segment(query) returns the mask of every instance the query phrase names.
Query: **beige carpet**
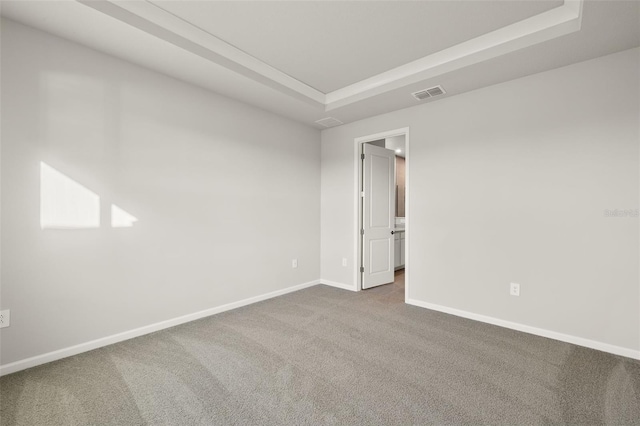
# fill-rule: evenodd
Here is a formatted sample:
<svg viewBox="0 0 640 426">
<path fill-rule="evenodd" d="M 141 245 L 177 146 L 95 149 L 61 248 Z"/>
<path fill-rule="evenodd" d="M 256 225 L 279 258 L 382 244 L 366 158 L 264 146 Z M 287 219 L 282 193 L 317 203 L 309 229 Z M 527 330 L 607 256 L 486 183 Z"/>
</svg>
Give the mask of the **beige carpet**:
<svg viewBox="0 0 640 426">
<path fill-rule="evenodd" d="M 0 378 L 0 424 L 5 425 L 196 425 L 411 424 L 609 424 L 613 425 L 640 424 L 640 362 L 535 336 L 438 313 L 404 304 L 402 274 L 396 283 L 356 294 L 322 285 L 14 374 Z"/>
</svg>

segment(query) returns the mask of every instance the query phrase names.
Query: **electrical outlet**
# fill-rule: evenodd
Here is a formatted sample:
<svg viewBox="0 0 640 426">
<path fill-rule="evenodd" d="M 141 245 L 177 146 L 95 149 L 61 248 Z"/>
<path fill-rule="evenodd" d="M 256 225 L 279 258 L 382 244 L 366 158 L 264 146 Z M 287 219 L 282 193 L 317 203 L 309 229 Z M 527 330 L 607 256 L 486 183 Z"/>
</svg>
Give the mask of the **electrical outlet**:
<svg viewBox="0 0 640 426">
<path fill-rule="evenodd" d="M 0 312 L 0 328 L 10 327 L 10 310 L 3 310 L 1 311 Z"/>
<path fill-rule="evenodd" d="M 292 262 L 292 268 L 294 268 L 294 269 L 298 267 L 298 261 L 297 259 L 293 259 Z"/>
<path fill-rule="evenodd" d="M 345 267 L 347 266 L 347 258 L 342 258 L 342 266 Z"/>
<path fill-rule="evenodd" d="M 520 294 L 520 285 L 517 283 L 511 283 L 510 286 L 510 295 L 515 296 L 519 296 Z"/>
</svg>

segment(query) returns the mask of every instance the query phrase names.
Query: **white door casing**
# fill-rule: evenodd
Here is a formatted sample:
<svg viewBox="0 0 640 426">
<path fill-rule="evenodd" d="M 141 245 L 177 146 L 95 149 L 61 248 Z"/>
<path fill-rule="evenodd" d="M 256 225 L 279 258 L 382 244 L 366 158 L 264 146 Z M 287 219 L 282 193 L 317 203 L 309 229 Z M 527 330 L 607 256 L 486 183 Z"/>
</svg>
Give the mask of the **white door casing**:
<svg viewBox="0 0 640 426">
<path fill-rule="evenodd" d="M 393 232 L 395 224 L 395 151 L 364 143 L 363 148 L 364 155 L 363 166 L 363 210 L 362 224 L 364 232 L 362 239 L 362 264 L 363 268 L 362 277 L 362 288 L 365 289 L 393 282 L 394 278 L 394 237 Z"/>
</svg>

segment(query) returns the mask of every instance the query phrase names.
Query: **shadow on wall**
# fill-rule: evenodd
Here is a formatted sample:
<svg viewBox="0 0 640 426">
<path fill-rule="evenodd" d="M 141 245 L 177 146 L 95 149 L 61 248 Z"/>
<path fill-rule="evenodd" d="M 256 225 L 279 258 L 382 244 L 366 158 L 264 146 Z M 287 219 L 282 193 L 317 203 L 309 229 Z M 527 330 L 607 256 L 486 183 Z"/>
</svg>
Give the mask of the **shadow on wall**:
<svg viewBox="0 0 640 426">
<path fill-rule="evenodd" d="M 100 197 L 84 186 L 45 163 L 41 161 L 40 166 L 40 220 L 42 229 L 91 229 L 100 227 Z M 114 204 L 110 205 L 111 227 L 116 228 L 131 227 L 139 219 Z"/>
</svg>

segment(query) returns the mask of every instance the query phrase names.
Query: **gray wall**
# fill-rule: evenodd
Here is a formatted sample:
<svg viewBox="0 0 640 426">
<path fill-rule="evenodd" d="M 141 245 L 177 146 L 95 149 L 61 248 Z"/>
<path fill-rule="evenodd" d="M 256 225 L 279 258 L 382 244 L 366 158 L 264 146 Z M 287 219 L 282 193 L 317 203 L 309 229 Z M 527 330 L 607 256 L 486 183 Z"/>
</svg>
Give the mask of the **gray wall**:
<svg viewBox="0 0 640 426">
<path fill-rule="evenodd" d="M 11 326 L 1 330 L 3 364 L 151 324 L 319 279 L 320 161 L 320 131 L 220 96 L 9 21 L 2 20 L 2 224 L 1 308 L 11 310 Z M 39 214 L 39 161 L 47 163 L 101 196 L 103 223 L 98 230 L 41 230 Z M 114 229 L 109 226 L 108 207 L 112 202 L 140 219 L 132 228 Z M 299 268 L 291 269 L 291 258 L 299 259 Z"/>
<path fill-rule="evenodd" d="M 326 280 L 353 286 L 356 265 L 354 254 L 354 138 L 410 126 L 409 168 L 409 259 L 410 299 L 630 349 L 640 350 L 639 234 L 638 217 L 604 217 L 607 209 L 639 209 L 639 49 L 633 49 L 612 55 L 323 131 L 322 138 L 322 160 L 321 277 Z M 509 297 L 509 282 L 521 283 L 521 297 Z M 342 256 L 348 258 L 349 267 L 341 267 Z"/>
<path fill-rule="evenodd" d="M 2 365 L 18 360 L 322 278 L 352 286 L 355 272 L 354 245 L 354 138 L 407 126 L 411 127 L 410 178 L 410 298 L 628 348 L 640 349 L 638 218 L 605 218 L 604 209 L 638 209 L 639 151 L 638 49 L 632 50 L 324 131 L 321 152 L 319 131 L 3 19 L 2 24 L 1 269 L 0 308 L 12 310 L 12 327 L 0 330 Z M 104 222 L 99 230 L 41 230 L 39 224 L 39 161 L 45 161 L 100 195 Z M 133 228 L 113 229 L 108 226 L 108 204 L 114 203 L 140 218 Z M 519 299 L 507 295 L 511 280 L 523 285 Z M 300 259 L 298 269 L 290 269 L 293 257 Z"/>
</svg>

